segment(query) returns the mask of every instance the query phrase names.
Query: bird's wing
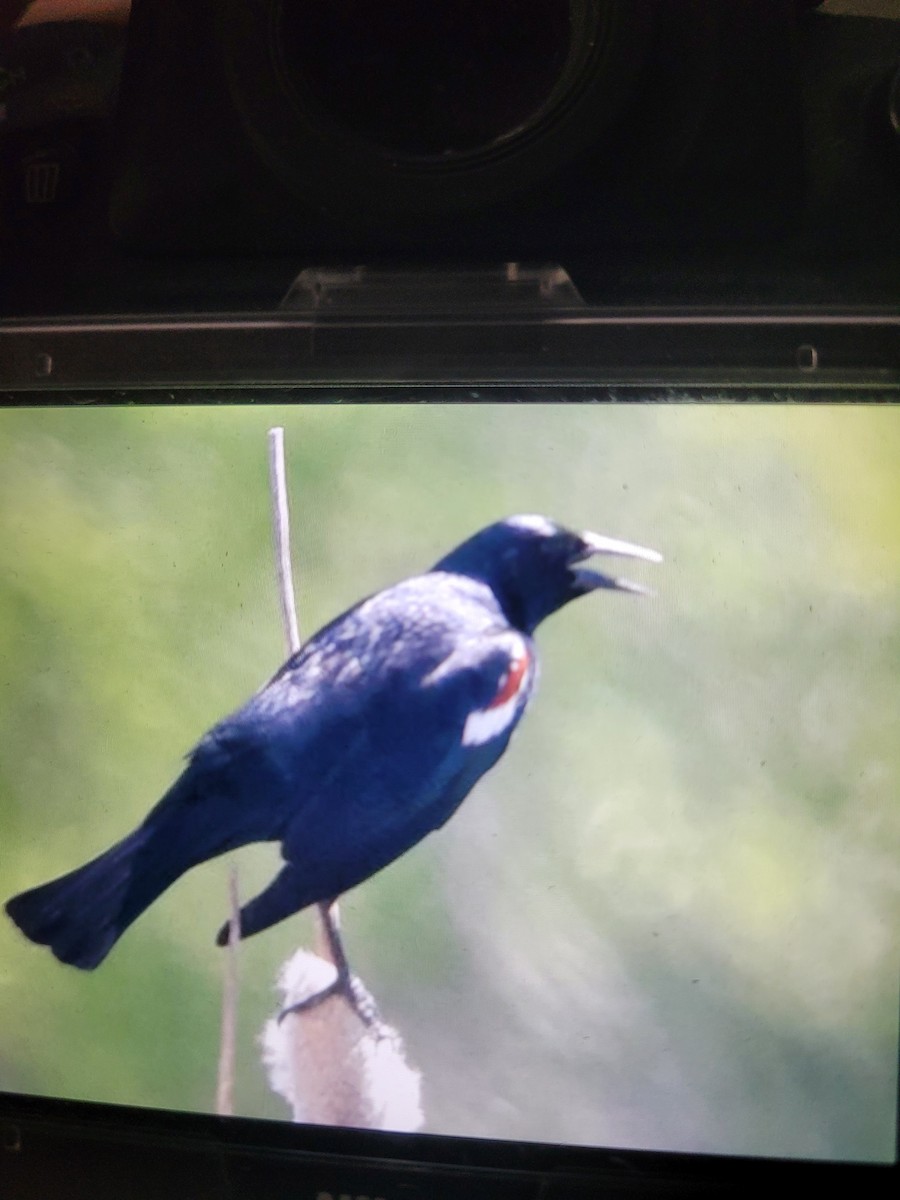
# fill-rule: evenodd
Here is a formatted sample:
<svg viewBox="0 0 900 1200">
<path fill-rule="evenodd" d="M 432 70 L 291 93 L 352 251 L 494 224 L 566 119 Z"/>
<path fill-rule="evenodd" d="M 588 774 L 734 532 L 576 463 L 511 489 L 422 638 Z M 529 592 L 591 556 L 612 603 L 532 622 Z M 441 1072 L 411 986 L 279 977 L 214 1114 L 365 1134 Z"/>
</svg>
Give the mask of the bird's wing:
<svg viewBox="0 0 900 1200">
<path fill-rule="evenodd" d="M 499 759 L 527 700 L 535 670 L 529 645 L 520 635 L 505 631 L 459 643 L 437 666 L 424 674 L 405 671 L 402 682 L 384 679 L 384 691 L 343 727 L 333 727 L 308 746 L 309 787 L 290 822 L 283 843 L 285 866 L 270 886 L 242 909 L 241 928 L 246 937 L 317 901 L 329 900 L 369 878 L 449 819 L 476 782 Z M 227 926 L 219 934 L 220 945 L 227 937 Z"/>
<path fill-rule="evenodd" d="M 509 630 L 458 641 L 441 662 L 422 674 L 407 669 L 381 681 L 382 685 L 347 721 L 338 741 L 327 740 L 313 752 L 320 761 L 316 784 L 296 815 L 285 843 L 285 855 L 314 876 L 323 845 L 330 863 L 342 863 L 342 891 L 372 874 L 445 822 L 479 779 L 499 759 L 526 704 L 534 676 L 533 651 L 527 639 Z"/>
<path fill-rule="evenodd" d="M 369 656 L 332 655 L 328 667 L 308 656 L 280 674 L 242 710 L 213 730 L 196 750 L 191 766 L 200 781 L 200 791 L 215 792 L 217 815 L 240 833 L 232 845 L 259 840 L 282 840 L 284 856 L 305 880 L 304 904 L 338 894 L 378 871 L 450 817 L 483 773 L 499 759 L 527 701 L 535 671 L 532 644 L 508 627 L 444 641 L 441 657 L 425 655 L 416 645 L 395 645 L 393 654 Z"/>
</svg>

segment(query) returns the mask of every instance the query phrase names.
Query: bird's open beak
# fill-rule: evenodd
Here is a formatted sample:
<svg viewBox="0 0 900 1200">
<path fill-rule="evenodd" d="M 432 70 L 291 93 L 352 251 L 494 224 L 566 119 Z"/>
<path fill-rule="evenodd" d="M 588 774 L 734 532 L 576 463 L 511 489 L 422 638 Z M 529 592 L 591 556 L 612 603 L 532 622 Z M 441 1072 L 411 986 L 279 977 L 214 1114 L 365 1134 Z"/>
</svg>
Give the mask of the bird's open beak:
<svg viewBox="0 0 900 1200">
<path fill-rule="evenodd" d="M 572 562 L 579 563 L 598 554 L 603 554 L 640 559 L 657 564 L 662 561 L 662 555 L 655 551 L 638 545 L 590 532 L 580 534 L 584 549 Z M 625 579 L 608 576 L 586 568 L 572 566 L 573 574 L 580 589 L 585 592 L 601 588 L 617 590 L 637 594 L 652 595 L 650 589 Z"/>
</svg>

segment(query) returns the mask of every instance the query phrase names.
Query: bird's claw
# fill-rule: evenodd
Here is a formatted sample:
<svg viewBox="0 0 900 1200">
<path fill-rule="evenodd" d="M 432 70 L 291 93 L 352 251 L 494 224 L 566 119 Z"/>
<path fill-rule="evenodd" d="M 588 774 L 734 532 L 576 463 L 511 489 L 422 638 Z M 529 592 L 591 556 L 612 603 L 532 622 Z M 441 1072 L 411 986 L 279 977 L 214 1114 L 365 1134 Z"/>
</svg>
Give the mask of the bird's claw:
<svg viewBox="0 0 900 1200">
<path fill-rule="evenodd" d="M 312 995 L 302 1000 L 285 1007 L 278 1013 L 277 1020 L 279 1024 L 289 1015 L 302 1013 L 318 1007 L 330 997 L 340 993 L 342 989 L 341 980 L 336 978 L 331 984 Z"/>
<path fill-rule="evenodd" d="M 339 973 L 332 983 L 312 995 L 281 1009 L 277 1016 L 277 1021 L 280 1025 L 287 1016 L 311 1011 L 333 996 L 343 997 L 362 1023 L 368 1028 L 376 1028 L 381 1022 L 379 1011 L 372 996 L 357 978 L 347 973 Z"/>
</svg>

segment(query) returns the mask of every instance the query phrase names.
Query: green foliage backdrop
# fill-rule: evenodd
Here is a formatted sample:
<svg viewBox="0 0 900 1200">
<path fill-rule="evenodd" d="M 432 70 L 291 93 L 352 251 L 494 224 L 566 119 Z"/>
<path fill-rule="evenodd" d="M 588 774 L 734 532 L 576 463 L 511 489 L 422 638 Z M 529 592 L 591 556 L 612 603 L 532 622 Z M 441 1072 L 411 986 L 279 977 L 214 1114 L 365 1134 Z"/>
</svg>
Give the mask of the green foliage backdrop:
<svg viewBox="0 0 900 1200">
<path fill-rule="evenodd" d="M 513 511 L 533 512 L 659 548 L 667 562 L 625 572 L 656 587 L 654 600 L 599 593 L 560 612 L 539 632 L 543 670 L 538 695 L 507 755 L 444 830 L 345 899 L 344 920 L 353 961 L 423 1072 L 428 1128 L 438 1132 L 690 1150 L 883 1159 L 893 1154 L 897 1068 L 900 782 L 900 409 L 865 407 L 507 405 L 436 405 L 19 410 L 0 413 L 0 891 L 5 898 L 90 858 L 135 825 L 179 771 L 182 757 L 211 723 L 240 703 L 277 668 L 284 651 L 272 562 L 264 436 L 272 423 L 285 425 L 301 623 L 307 634 L 363 595 L 426 567 L 471 531 Z M 225 859 L 183 878 L 141 919 L 97 973 L 77 973 L 0 924 L 0 1089 L 208 1111 L 215 1090 L 221 957 L 212 939 L 227 910 Z M 243 945 L 238 1110 L 245 1115 L 285 1116 L 259 1065 L 257 1031 L 273 1009 L 277 966 L 310 932 L 303 916 Z M 271 875 L 278 851 L 259 846 L 238 855 L 245 897 Z"/>
</svg>

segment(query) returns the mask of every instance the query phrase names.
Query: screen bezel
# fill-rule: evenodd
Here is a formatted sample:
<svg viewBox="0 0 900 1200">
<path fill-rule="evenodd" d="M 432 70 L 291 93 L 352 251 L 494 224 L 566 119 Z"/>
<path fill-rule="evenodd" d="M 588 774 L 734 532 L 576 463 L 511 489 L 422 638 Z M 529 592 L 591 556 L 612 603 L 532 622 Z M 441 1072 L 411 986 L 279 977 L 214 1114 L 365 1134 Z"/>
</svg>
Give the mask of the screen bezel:
<svg viewBox="0 0 900 1200">
<path fill-rule="evenodd" d="M 760 1188 L 846 1186 L 873 1198 L 895 1194 L 898 1165 L 591 1148 L 333 1128 L 235 1117 L 219 1117 L 0 1093 L 2 1152 L 14 1184 L 8 1194 L 16 1200 L 40 1196 L 43 1200 L 84 1195 L 102 1198 L 123 1195 L 122 1180 L 128 1180 L 128 1195 L 158 1197 L 190 1180 L 191 1196 L 261 1197 L 304 1196 L 436 1197 L 454 1200 L 461 1195 L 509 1200 L 604 1194 L 657 1196 L 758 1194 Z"/>
<path fill-rule="evenodd" d="M 583 305 L 523 313 L 479 306 L 477 299 L 463 310 L 415 315 L 372 311 L 298 313 L 276 309 L 268 313 L 7 320 L 0 323 L 0 349 L 6 402 L 47 403 L 64 391 L 127 390 L 148 400 L 176 402 L 190 390 L 388 388 L 416 385 L 441 391 L 459 385 L 490 389 L 493 398 L 512 385 L 650 388 L 657 390 L 727 388 L 758 400 L 844 393 L 867 399 L 900 387 L 900 312 L 881 308 L 846 312 L 797 310 L 593 309 Z"/>
</svg>

